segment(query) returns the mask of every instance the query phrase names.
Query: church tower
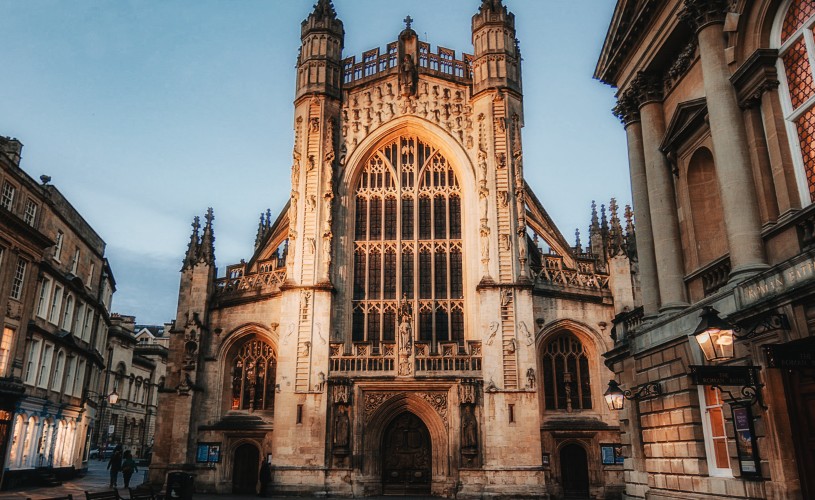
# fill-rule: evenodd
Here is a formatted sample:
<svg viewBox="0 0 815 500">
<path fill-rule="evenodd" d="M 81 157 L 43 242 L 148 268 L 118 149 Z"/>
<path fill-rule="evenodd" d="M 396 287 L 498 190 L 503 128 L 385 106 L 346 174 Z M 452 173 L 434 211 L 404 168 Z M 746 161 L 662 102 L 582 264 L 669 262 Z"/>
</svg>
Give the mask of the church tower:
<svg viewBox="0 0 815 500">
<path fill-rule="evenodd" d="M 280 335 L 278 345 L 278 393 L 275 399 L 275 431 L 273 435 L 272 453 L 281 468 L 276 471 L 276 480 L 283 490 L 289 488 L 296 490 L 306 476 L 314 474 L 307 482 L 320 482 L 325 464 L 325 389 L 328 372 L 328 343 L 332 305 L 332 267 L 334 177 L 336 158 L 337 132 L 341 93 L 341 65 L 344 31 L 331 0 L 319 0 L 301 28 L 301 46 L 298 61 L 294 120 L 295 140 L 293 151 L 291 199 L 288 214 L 289 263 L 286 282 L 281 291 Z"/>
<path fill-rule="evenodd" d="M 205 373 L 203 364 L 211 342 L 209 324 L 210 301 L 214 291 L 216 274 L 213 225 L 214 216 L 211 207 L 206 213 L 203 234 L 200 234 L 200 219 L 196 215 L 192 225 L 193 229 L 182 267 L 176 320 L 170 333 L 169 357 L 164 388 L 159 390 L 157 421 L 174 423 L 157 427 L 151 467 L 151 482 L 161 479 L 168 470 L 184 468 L 195 462 L 195 430 L 200 422 L 199 417 L 204 399 Z"/>
</svg>

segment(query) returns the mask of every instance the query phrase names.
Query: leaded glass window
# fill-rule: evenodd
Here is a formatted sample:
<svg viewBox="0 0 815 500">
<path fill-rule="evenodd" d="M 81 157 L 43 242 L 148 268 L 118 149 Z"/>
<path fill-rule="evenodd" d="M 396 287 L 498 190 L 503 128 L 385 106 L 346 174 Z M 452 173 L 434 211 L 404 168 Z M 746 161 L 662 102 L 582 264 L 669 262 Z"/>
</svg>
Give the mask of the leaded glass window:
<svg viewBox="0 0 815 500">
<path fill-rule="evenodd" d="M 272 410 L 274 401 L 276 356 L 271 346 L 263 341 L 257 339 L 246 342 L 234 357 L 232 361 L 232 398 L 231 409 L 236 410 Z"/>
<path fill-rule="evenodd" d="M 793 149 L 798 151 L 803 168 L 803 177 L 811 201 L 815 201 L 815 75 L 811 62 L 815 56 L 815 40 L 812 35 L 815 24 L 815 4 L 810 0 L 793 0 L 784 12 L 777 28 L 779 33 L 779 59 L 786 91 L 782 93 L 785 97 L 784 107 L 785 117 L 790 125 L 789 132 L 792 138 Z"/>
<path fill-rule="evenodd" d="M 411 302 L 415 314 L 416 338 L 422 342 L 464 341 L 461 217 L 461 190 L 451 165 L 440 151 L 417 137 L 406 135 L 394 139 L 379 147 L 367 161 L 360 175 L 355 192 L 352 337 L 353 341 L 368 341 L 376 345 L 382 341 L 393 341 L 397 326 L 399 301 L 403 298 Z"/>
<path fill-rule="evenodd" d="M 558 335 L 546 344 L 543 350 L 542 368 L 543 372 L 543 384 L 545 407 L 550 410 L 576 410 L 592 408 L 591 389 L 588 358 L 582 344 L 578 338 L 571 333 L 565 332 Z"/>
</svg>

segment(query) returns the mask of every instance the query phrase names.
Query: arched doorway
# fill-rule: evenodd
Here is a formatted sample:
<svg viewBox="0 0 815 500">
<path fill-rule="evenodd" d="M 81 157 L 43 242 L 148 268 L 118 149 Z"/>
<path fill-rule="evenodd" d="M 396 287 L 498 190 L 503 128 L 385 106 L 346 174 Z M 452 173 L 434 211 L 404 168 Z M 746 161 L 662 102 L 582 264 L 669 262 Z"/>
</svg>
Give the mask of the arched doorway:
<svg viewBox="0 0 815 500">
<path fill-rule="evenodd" d="M 432 457 L 430 434 L 422 420 L 412 413 L 404 412 L 395 418 L 388 426 L 383 436 L 382 454 L 383 494 L 430 494 L 432 471 L 431 467 Z"/>
<path fill-rule="evenodd" d="M 233 493 L 238 494 L 256 494 L 257 490 L 260 454 L 258 448 L 252 444 L 246 443 L 241 445 L 235 450 L 234 457 L 232 480 L 233 480 Z"/>
<path fill-rule="evenodd" d="M 563 447 L 560 452 L 561 483 L 564 491 L 564 498 L 579 499 L 588 498 L 589 488 L 588 463 L 585 449 L 581 446 L 577 444 L 570 444 Z"/>
</svg>

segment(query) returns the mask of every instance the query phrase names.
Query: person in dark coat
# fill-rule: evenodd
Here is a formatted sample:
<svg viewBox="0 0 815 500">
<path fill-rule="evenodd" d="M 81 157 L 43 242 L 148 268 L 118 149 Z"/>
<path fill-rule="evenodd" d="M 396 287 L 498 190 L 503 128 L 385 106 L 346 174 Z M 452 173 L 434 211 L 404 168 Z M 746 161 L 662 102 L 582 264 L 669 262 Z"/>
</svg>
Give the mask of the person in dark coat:
<svg viewBox="0 0 815 500">
<path fill-rule="evenodd" d="M 117 484 L 118 474 L 122 467 L 122 448 L 119 444 L 114 450 L 114 452 L 109 461 L 107 467 L 110 472 L 110 488 L 116 488 Z"/>
<path fill-rule="evenodd" d="M 130 484 L 130 480 L 134 472 L 138 471 L 135 461 L 132 456 L 131 451 L 127 450 L 123 456 L 123 460 L 121 468 L 123 476 L 124 482 L 124 487 L 129 488 Z"/>
<path fill-rule="evenodd" d="M 261 466 L 259 475 L 260 487 L 260 491 L 258 496 L 265 497 L 268 493 L 268 487 L 272 479 L 272 475 L 270 466 L 268 461 L 264 460 Z"/>
</svg>

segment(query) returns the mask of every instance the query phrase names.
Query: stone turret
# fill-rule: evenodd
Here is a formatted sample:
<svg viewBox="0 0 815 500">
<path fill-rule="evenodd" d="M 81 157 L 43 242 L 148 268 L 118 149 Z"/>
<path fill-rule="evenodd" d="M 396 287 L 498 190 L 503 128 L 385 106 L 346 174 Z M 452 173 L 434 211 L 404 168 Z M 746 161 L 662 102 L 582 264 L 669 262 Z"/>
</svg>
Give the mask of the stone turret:
<svg viewBox="0 0 815 500">
<path fill-rule="evenodd" d="M 521 78 L 521 56 L 515 29 L 515 16 L 503 5 L 501 0 L 483 0 L 478 12 L 472 19 L 472 39 L 474 47 L 473 78 L 473 93 L 477 94 L 482 91 L 491 88 L 507 88 L 520 93 L 522 89 Z"/>
<path fill-rule="evenodd" d="M 297 98 L 312 94 L 326 94 L 336 98 L 340 97 L 342 82 L 342 68 L 341 64 L 344 39 L 344 30 L 342 21 L 338 19 L 337 15 L 331 0 L 319 0 L 312 12 L 301 24 L 301 46 L 297 66 Z"/>
</svg>

